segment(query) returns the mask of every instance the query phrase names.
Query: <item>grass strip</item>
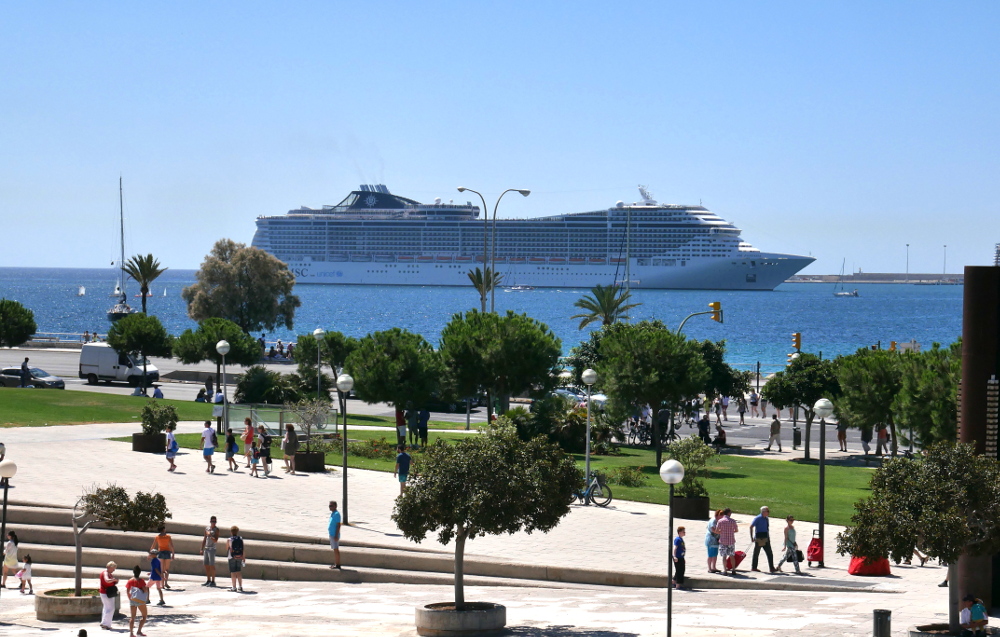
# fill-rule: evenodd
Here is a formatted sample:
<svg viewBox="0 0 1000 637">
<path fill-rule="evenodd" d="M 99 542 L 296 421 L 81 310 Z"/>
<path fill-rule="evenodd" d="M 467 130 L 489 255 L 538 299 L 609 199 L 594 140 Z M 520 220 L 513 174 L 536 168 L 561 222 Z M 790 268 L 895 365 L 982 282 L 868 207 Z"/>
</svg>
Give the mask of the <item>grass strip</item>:
<svg viewBox="0 0 1000 637">
<path fill-rule="evenodd" d="M 0 388 L 0 427 L 29 427 L 102 423 L 110 423 L 138 421 L 140 412 L 148 399 L 128 395 L 110 394 L 94 392 L 39 389 Z M 181 420 L 203 420 L 211 417 L 212 406 L 208 404 L 165 399 L 158 402 L 174 406 Z"/>
</svg>

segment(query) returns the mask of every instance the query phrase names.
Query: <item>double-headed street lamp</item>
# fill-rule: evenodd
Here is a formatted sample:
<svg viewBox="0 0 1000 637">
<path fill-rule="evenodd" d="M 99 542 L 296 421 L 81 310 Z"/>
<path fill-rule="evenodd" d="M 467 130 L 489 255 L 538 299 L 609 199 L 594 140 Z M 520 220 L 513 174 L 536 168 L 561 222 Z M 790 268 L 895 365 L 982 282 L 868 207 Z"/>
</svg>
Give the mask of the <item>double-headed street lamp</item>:
<svg viewBox="0 0 1000 637">
<path fill-rule="evenodd" d="M 589 484 L 590 478 L 590 458 L 591 436 L 591 393 L 592 385 L 597 382 L 598 375 L 596 371 L 588 368 L 581 375 L 582 380 L 587 387 L 587 415 L 586 438 L 585 461 L 585 484 Z"/>
<path fill-rule="evenodd" d="M 347 397 L 354 385 L 354 379 L 349 375 L 345 373 L 338 376 L 336 383 L 341 410 L 343 417 L 342 450 L 342 498 L 343 504 L 342 511 L 344 524 L 348 524 L 348 487 L 347 464 L 347 420 L 346 401 Z"/>
<path fill-rule="evenodd" d="M 667 585 L 668 589 L 667 604 L 667 637 L 671 637 L 672 631 L 672 601 L 673 579 L 673 508 L 674 486 L 682 481 L 684 477 L 684 466 L 676 460 L 670 459 L 662 464 L 659 471 L 661 479 L 669 485 L 669 524 L 668 547 L 668 580 Z"/>
<path fill-rule="evenodd" d="M 487 284 L 490 289 L 490 312 L 494 312 L 495 302 L 495 286 L 492 279 L 495 278 L 496 226 L 497 210 L 501 199 L 507 192 L 517 192 L 525 197 L 529 196 L 531 191 L 527 189 L 508 189 L 502 192 L 498 198 L 494 207 L 492 233 L 492 252 L 489 248 L 489 242 L 487 234 L 489 230 L 489 221 L 488 209 L 483 195 L 477 191 L 464 187 L 457 187 L 458 192 L 470 191 L 480 196 L 483 205 L 484 225 L 484 255 L 483 259 L 484 277 L 484 285 L 482 303 L 485 309 L 485 292 Z M 487 262 L 489 262 L 489 270 L 491 277 L 487 279 Z"/>
<path fill-rule="evenodd" d="M 222 361 L 223 397 L 223 414 L 224 426 L 219 433 L 225 433 L 229 429 L 228 408 L 228 387 L 227 383 L 225 358 L 231 348 L 230 343 L 225 340 L 219 340 L 216 346 L 217 352 L 222 356 Z"/>
<path fill-rule="evenodd" d="M 813 406 L 814 414 L 820 418 L 820 445 L 819 468 L 819 536 L 821 549 L 825 549 L 824 541 L 825 523 L 825 442 L 826 438 L 825 433 L 825 419 L 833 413 L 834 407 L 831 401 L 825 398 L 820 398 Z M 820 567 L 824 567 L 824 562 L 822 558 L 818 563 Z"/>
<path fill-rule="evenodd" d="M 325 331 L 318 326 L 313 333 L 317 346 L 317 399 L 320 399 L 321 395 L 321 345 L 325 335 Z"/>
<path fill-rule="evenodd" d="M 9 480 L 15 476 L 17 471 L 17 465 L 12 461 L 7 460 L 0 463 L 0 485 L 3 489 L 3 497 L 2 518 L 0 518 L 0 536 L 6 541 L 6 525 L 8 498 Z"/>
</svg>

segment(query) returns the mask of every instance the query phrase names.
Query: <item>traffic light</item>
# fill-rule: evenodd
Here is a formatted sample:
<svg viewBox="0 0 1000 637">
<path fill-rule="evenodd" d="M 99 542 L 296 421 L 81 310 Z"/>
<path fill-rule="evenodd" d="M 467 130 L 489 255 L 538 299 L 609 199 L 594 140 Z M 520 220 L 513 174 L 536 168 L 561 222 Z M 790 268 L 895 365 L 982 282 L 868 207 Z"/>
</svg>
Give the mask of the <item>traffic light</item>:
<svg viewBox="0 0 1000 637">
<path fill-rule="evenodd" d="M 793 352 L 795 353 L 791 353 L 787 354 L 788 361 L 787 361 L 786 365 L 791 365 L 794 361 L 798 359 L 800 355 L 799 354 L 798 352 Z"/>
<path fill-rule="evenodd" d="M 712 302 L 708 304 L 712 311 L 711 315 L 711 319 L 718 322 L 723 323 L 723 315 L 721 307 L 721 302 Z"/>
<path fill-rule="evenodd" d="M 797 352 L 801 350 L 801 333 L 797 332 L 792 334 L 792 343 Z"/>
<path fill-rule="evenodd" d="M 895 341 L 890 341 L 890 344 L 889 351 L 896 351 L 897 349 L 897 342 Z"/>
</svg>

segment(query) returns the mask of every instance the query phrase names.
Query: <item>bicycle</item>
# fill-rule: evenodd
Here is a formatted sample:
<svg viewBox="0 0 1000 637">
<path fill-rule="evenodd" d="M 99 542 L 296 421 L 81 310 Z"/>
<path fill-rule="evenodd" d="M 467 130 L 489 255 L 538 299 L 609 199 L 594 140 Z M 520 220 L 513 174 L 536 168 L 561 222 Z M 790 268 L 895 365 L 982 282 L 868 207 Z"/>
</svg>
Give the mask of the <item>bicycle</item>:
<svg viewBox="0 0 1000 637">
<path fill-rule="evenodd" d="M 606 507 L 611 503 L 613 496 L 610 488 L 605 481 L 604 475 L 596 471 L 591 471 L 589 483 L 584 491 L 574 491 L 571 496 L 570 505 L 578 500 L 583 504 L 588 506 L 591 502 L 599 507 Z"/>
</svg>

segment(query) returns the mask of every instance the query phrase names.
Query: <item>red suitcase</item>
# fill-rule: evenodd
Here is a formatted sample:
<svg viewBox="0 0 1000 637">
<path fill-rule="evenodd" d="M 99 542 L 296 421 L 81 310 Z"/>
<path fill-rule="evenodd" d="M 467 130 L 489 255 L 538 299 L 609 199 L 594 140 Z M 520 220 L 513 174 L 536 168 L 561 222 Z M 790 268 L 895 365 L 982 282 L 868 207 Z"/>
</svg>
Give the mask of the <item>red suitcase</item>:
<svg viewBox="0 0 1000 637">
<path fill-rule="evenodd" d="M 733 557 L 726 557 L 725 562 L 725 570 L 735 570 L 741 563 L 746 557 L 746 552 L 736 550 Z M 732 564 L 735 560 L 735 565 Z"/>
<path fill-rule="evenodd" d="M 807 566 L 811 566 L 812 561 L 818 563 L 823 562 L 823 547 L 820 539 L 818 530 L 814 530 L 813 537 L 808 545 L 806 554 L 807 560 Z"/>
</svg>

